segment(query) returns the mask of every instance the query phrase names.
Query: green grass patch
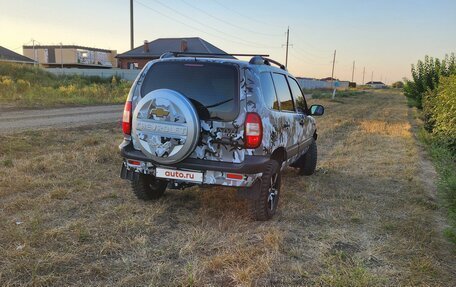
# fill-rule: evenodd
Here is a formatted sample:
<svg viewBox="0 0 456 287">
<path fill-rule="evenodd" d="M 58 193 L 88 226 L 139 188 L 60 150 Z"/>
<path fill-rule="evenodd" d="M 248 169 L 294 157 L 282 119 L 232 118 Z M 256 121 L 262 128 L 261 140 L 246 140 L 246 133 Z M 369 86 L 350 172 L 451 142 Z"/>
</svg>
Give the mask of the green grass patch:
<svg viewBox="0 0 456 287">
<path fill-rule="evenodd" d="M 38 67 L 6 63 L 0 63 L 0 104 L 16 107 L 50 107 L 105 104 L 119 104 L 124 102 L 128 94 L 132 82 L 122 80 L 116 77 L 108 78 L 79 76 L 75 75 L 66 75 L 58 76 Z"/>
<path fill-rule="evenodd" d="M 440 141 L 435 136 L 425 131 L 423 127 L 418 134 L 421 141 L 424 142 L 427 149 L 432 158 L 438 173 L 438 180 L 437 185 L 441 201 L 446 210 L 447 211 L 450 225 L 444 232 L 445 236 L 451 241 L 456 244 L 456 154 L 446 145 Z"/>
</svg>

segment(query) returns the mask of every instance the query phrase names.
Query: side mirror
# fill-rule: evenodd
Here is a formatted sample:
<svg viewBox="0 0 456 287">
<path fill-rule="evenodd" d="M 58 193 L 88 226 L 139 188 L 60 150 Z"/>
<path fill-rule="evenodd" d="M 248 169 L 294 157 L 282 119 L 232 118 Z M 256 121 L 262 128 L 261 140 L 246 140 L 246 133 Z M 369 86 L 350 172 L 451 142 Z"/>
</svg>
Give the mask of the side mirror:
<svg viewBox="0 0 456 287">
<path fill-rule="evenodd" d="M 320 116 L 324 114 L 324 107 L 321 105 L 312 105 L 310 108 L 310 115 L 315 116 Z"/>
</svg>

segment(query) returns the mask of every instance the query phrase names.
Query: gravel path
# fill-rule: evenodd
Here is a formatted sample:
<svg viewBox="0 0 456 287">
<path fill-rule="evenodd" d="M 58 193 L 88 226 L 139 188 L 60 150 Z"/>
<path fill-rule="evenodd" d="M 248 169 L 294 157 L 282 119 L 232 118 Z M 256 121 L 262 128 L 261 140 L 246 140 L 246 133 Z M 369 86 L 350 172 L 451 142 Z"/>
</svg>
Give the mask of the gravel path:
<svg viewBox="0 0 456 287">
<path fill-rule="evenodd" d="M 40 129 L 54 127 L 72 127 L 102 123 L 107 123 L 120 121 L 122 116 L 123 105 L 109 105 L 107 106 L 95 106 L 83 107 L 65 108 L 38 110 L 27 110 L 4 112 L 0 112 L 0 133 L 12 133 L 32 129 Z"/>
</svg>

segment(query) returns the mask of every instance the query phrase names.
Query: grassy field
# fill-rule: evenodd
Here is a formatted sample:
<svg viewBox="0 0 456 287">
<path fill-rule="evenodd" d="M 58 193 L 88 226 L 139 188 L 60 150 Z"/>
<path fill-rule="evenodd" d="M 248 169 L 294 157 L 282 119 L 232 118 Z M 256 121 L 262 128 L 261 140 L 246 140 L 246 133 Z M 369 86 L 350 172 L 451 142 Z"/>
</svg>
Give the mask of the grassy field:
<svg viewBox="0 0 456 287">
<path fill-rule="evenodd" d="M 66 285 L 85 286 L 89 285 L 214 286 L 456 286 L 455 248 L 441 235 L 445 225 L 427 174 L 431 173 L 411 131 L 410 117 L 405 97 L 390 91 L 382 91 L 331 100 L 311 100 L 326 105 L 326 115 L 319 119 L 319 163 L 316 175 L 301 178 L 293 168 L 285 170 L 279 214 L 269 222 L 252 222 L 246 218 L 246 203 L 236 198 L 234 190 L 223 188 L 194 188 L 182 191 L 170 190 L 157 202 L 146 203 L 136 200 L 130 191 L 128 183 L 118 178 L 120 163 L 117 146 L 121 138 L 120 128 L 112 125 L 73 129 L 30 132 L 0 137 L 0 285 Z"/>
<path fill-rule="evenodd" d="M 48 107 L 71 106 L 124 103 L 128 93 L 131 83 L 115 78 L 105 79 L 97 77 L 65 76 L 56 76 L 38 67 L 5 63 L 0 63 L 0 108 L 37 108 Z"/>
<path fill-rule="evenodd" d="M 330 99 L 332 98 L 333 90 L 331 89 L 316 89 L 312 90 L 304 90 L 305 95 L 312 95 L 312 98 L 317 99 Z M 359 89 L 355 89 L 349 88 L 351 89 L 337 90 L 335 98 L 340 99 L 338 98 L 343 98 L 356 96 L 360 96 L 369 93 L 365 90 Z"/>
</svg>

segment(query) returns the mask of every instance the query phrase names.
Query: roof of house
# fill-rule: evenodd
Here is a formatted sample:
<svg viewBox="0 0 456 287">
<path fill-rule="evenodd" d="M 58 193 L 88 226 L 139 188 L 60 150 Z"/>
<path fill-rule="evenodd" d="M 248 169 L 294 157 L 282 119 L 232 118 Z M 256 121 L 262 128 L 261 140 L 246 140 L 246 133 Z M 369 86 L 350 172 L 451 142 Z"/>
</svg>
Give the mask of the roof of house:
<svg viewBox="0 0 456 287">
<path fill-rule="evenodd" d="M 167 52 L 182 52 L 181 47 L 182 41 L 187 41 L 187 48 L 184 52 L 193 53 L 204 53 L 223 54 L 227 54 L 226 52 L 218 48 L 206 41 L 198 37 L 191 37 L 189 38 L 160 38 L 150 42 L 144 44 L 131 50 L 118 55 L 117 54 L 117 58 L 158 58 L 163 54 Z M 145 52 L 144 45 L 148 45 L 148 52 Z"/>
<path fill-rule="evenodd" d="M 0 61 L 14 62 L 23 63 L 32 63 L 36 62 L 34 60 L 19 54 L 15 52 L 1 46 L 0 47 Z"/>
<path fill-rule="evenodd" d="M 92 51 L 101 52 L 110 53 L 113 51 L 112 50 L 96 48 L 88 47 L 84 46 L 72 45 L 34 45 L 36 46 L 30 45 L 24 45 L 23 48 L 26 49 L 34 49 L 32 48 L 39 49 L 52 49 L 50 48 L 59 49 L 61 48 L 66 49 L 78 49 Z"/>
</svg>

